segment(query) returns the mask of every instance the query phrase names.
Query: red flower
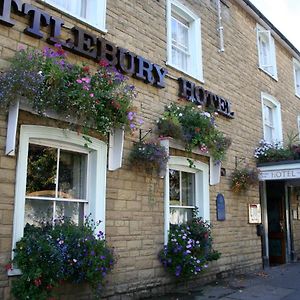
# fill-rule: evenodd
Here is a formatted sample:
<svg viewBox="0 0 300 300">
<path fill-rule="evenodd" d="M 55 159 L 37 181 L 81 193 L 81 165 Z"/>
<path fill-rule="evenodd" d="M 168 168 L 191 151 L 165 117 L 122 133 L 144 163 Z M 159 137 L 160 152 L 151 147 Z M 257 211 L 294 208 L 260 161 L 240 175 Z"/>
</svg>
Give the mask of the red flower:
<svg viewBox="0 0 300 300">
<path fill-rule="evenodd" d="M 50 284 L 49 283 L 46 287 L 46 289 L 50 291 L 51 290 L 53 289 L 53 286 Z"/>
<path fill-rule="evenodd" d="M 5 266 L 6 271 L 12 270 L 13 268 L 11 263 L 9 263 L 6 265 Z"/>
<path fill-rule="evenodd" d="M 83 69 L 82 67 L 83 72 L 88 73 L 90 70 L 89 66 L 83 66 Z"/>
<path fill-rule="evenodd" d="M 196 133 L 199 133 L 200 132 L 200 128 L 198 127 L 196 127 L 195 130 Z"/>
<path fill-rule="evenodd" d="M 42 284 L 41 279 L 40 278 L 36 278 L 34 281 L 34 285 L 38 287 Z"/>
<path fill-rule="evenodd" d="M 99 62 L 99 66 L 103 67 L 107 67 L 109 64 L 107 60 L 103 59 L 102 58 Z"/>
</svg>

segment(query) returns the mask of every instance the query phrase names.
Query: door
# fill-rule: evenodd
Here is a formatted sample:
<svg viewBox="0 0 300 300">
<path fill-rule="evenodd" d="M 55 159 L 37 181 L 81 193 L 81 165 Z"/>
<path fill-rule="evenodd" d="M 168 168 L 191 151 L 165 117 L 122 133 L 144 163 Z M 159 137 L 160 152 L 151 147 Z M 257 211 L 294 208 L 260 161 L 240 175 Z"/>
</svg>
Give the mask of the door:
<svg viewBox="0 0 300 300">
<path fill-rule="evenodd" d="M 284 183 L 275 181 L 277 182 L 271 182 L 267 184 L 267 201 L 268 223 L 269 257 L 269 261 L 270 265 L 282 264 L 286 263 L 286 222 L 285 218 Z"/>
</svg>

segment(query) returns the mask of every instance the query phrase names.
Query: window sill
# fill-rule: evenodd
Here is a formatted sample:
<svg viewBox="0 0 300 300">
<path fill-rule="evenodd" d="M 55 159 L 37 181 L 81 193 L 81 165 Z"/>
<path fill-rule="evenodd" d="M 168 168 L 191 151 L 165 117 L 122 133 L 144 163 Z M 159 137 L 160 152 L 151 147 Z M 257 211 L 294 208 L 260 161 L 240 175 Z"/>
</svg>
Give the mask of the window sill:
<svg viewBox="0 0 300 300">
<path fill-rule="evenodd" d="M 175 138 L 169 137 L 162 137 L 161 139 L 160 137 L 160 142 L 164 144 L 164 141 L 167 141 L 168 143 L 168 147 L 174 149 L 180 150 L 182 151 L 186 151 L 186 149 L 184 143 L 181 141 L 173 139 Z M 210 157 L 210 156 L 209 152 L 205 152 L 201 151 L 197 148 L 193 148 L 192 151 L 192 153 L 208 157 Z"/>
<path fill-rule="evenodd" d="M 7 276 L 11 277 L 14 276 L 18 276 L 22 275 L 22 273 L 20 269 L 16 268 L 14 269 L 9 269 L 7 272 Z"/>
<path fill-rule="evenodd" d="M 278 78 L 276 73 L 276 75 L 277 76 L 273 75 L 262 68 L 263 67 L 258 66 L 259 70 L 260 70 L 266 74 L 270 77 L 277 82 L 278 82 Z"/>
<path fill-rule="evenodd" d="M 295 96 L 300 99 L 300 95 L 296 93 L 295 92 Z"/>
<path fill-rule="evenodd" d="M 187 75 L 192 78 L 202 83 L 204 83 L 203 75 L 202 77 L 200 76 L 195 75 L 181 69 L 169 62 L 165 62 L 166 66 L 171 68 L 184 74 Z"/>
<path fill-rule="evenodd" d="M 37 0 L 37 2 L 46 6 L 68 17 L 73 20 L 82 24 L 83 25 L 88 27 L 89 29 L 97 31 L 103 34 L 105 34 L 109 31 L 104 27 L 103 28 L 95 24 L 88 22 L 87 19 L 85 19 L 67 12 L 60 8 L 59 8 L 52 4 L 47 2 L 44 0 Z M 68 28 L 67 26 L 63 25 L 64 28 Z"/>
</svg>

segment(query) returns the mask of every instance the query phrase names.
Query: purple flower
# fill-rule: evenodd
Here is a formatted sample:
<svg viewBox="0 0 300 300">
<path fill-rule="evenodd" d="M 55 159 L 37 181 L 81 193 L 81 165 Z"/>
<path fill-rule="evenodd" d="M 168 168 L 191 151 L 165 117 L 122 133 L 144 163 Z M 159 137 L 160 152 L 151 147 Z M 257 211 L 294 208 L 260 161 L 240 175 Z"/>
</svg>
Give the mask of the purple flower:
<svg viewBox="0 0 300 300">
<path fill-rule="evenodd" d="M 132 121 L 134 118 L 136 114 L 136 113 L 131 111 L 127 113 L 129 114 L 127 116 L 128 120 Z"/>
</svg>

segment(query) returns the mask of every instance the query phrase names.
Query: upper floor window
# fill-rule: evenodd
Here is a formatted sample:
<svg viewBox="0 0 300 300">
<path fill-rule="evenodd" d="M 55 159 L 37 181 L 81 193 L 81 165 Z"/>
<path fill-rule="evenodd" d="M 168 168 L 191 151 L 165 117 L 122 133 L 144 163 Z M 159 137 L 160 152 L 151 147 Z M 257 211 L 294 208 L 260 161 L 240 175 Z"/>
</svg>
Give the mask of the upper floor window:
<svg viewBox="0 0 300 300">
<path fill-rule="evenodd" d="M 257 39 L 258 49 L 259 63 L 259 67 L 268 74 L 277 80 L 277 68 L 276 63 L 275 44 L 274 39 L 271 34 L 271 32 L 258 25 L 257 26 Z"/>
<path fill-rule="evenodd" d="M 89 149 L 83 146 L 82 137 L 76 133 L 56 128 L 26 125 L 21 127 L 16 182 L 14 227 L 13 246 L 23 235 L 24 228 L 27 223 L 37 225 L 43 222 L 53 222 L 56 218 L 69 217 L 74 223 L 81 224 L 84 220 L 84 216 L 91 214 L 94 220 L 101 220 L 101 230 L 105 230 L 105 193 L 106 171 L 106 144 L 93 138 Z"/>
<path fill-rule="evenodd" d="M 43 0 L 46 2 L 60 10 L 69 14 L 105 32 L 106 7 L 106 0 Z"/>
<path fill-rule="evenodd" d="M 293 58 L 294 74 L 295 91 L 295 93 L 299 98 L 300 96 L 300 62 L 298 60 L 294 59 Z"/>
<path fill-rule="evenodd" d="M 200 18 L 183 5 L 175 0 L 168 0 L 167 5 L 167 23 L 168 45 L 168 56 L 167 63 L 177 69 L 199 80 L 203 81 L 202 61 L 201 38 L 201 25 Z"/>
<path fill-rule="evenodd" d="M 277 142 L 281 142 L 282 140 L 282 133 L 281 112 L 280 103 L 274 98 L 271 96 L 264 93 L 262 93 L 262 109 L 263 125 L 264 139 L 265 141 L 270 143 Z"/>
</svg>

